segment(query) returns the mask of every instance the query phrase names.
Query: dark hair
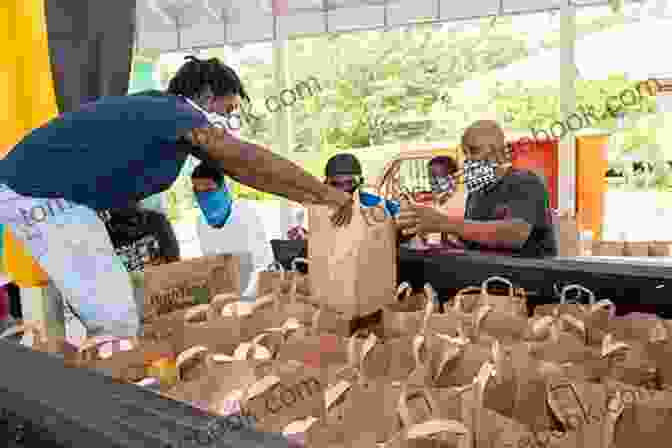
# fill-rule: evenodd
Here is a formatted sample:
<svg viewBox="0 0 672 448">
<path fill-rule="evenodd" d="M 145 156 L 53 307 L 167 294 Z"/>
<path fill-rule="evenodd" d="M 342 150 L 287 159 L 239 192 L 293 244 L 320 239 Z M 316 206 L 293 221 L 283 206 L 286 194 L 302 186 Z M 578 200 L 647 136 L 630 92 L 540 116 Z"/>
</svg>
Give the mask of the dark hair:
<svg viewBox="0 0 672 448">
<path fill-rule="evenodd" d="M 353 155 L 349 153 L 341 153 L 335 155 L 328 160 L 325 169 L 325 176 L 330 177 L 341 175 L 345 175 L 362 176 L 362 168 L 358 159 Z"/>
<path fill-rule="evenodd" d="M 193 178 L 206 179 L 210 179 L 214 180 L 217 185 L 221 186 L 224 180 L 222 172 L 216 168 L 209 165 L 205 163 L 200 163 L 193 171 L 191 176 L 193 180 Z"/>
<path fill-rule="evenodd" d="M 184 58 L 189 62 L 184 63 L 170 81 L 167 92 L 174 95 L 181 95 L 189 98 L 193 98 L 200 94 L 209 86 L 216 97 L 220 97 L 234 95 L 238 95 L 243 99 L 249 102 L 249 98 L 240 79 L 233 69 L 222 63 L 218 58 L 213 58 L 206 60 L 201 60 L 193 56 L 188 56 Z"/>
<path fill-rule="evenodd" d="M 441 165 L 445 167 L 447 171 L 447 174 L 452 174 L 456 172 L 459 168 L 457 163 L 453 157 L 447 156 L 436 156 L 429 161 L 428 165 L 428 169 L 435 165 Z"/>
</svg>

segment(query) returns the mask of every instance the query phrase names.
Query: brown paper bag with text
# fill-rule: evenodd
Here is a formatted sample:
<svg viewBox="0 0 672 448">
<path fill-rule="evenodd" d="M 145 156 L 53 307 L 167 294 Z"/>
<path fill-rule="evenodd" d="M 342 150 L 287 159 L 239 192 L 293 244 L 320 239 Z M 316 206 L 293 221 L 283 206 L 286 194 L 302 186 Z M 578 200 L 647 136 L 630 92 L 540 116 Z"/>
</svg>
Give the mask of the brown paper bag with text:
<svg viewBox="0 0 672 448">
<path fill-rule="evenodd" d="M 393 304 L 397 283 L 397 231 L 392 219 L 386 216 L 384 206 L 365 209 L 360 206 L 357 194 L 355 194 L 355 209 L 351 223 L 344 227 L 335 227 L 329 220 L 334 211 L 325 206 L 312 206 L 308 208 L 311 225 L 311 237 L 308 249 L 311 262 L 309 273 L 311 287 L 316 298 L 323 304 L 343 313 L 349 318 L 364 316 L 375 312 L 389 304 Z"/>
<path fill-rule="evenodd" d="M 167 326 L 169 331 L 174 321 L 181 322 L 186 308 L 200 304 L 208 304 L 217 294 L 230 293 L 240 295 L 240 265 L 238 257 L 233 255 L 213 255 L 156 266 L 147 266 L 144 273 L 144 300 L 142 321 L 146 336 L 154 334 L 158 337 L 163 335 L 157 333 L 163 330 L 162 326 Z"/>
</svg>

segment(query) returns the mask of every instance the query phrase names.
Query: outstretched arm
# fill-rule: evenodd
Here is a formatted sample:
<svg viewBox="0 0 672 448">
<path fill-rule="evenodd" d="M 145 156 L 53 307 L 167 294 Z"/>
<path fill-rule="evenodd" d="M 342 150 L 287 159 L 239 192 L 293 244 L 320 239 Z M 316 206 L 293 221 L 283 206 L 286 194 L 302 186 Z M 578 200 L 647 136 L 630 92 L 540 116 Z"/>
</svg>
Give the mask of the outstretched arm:
<svg viewBox="0 0 672 448">
<path fill-rule="evenodd" d="M 329 205 L 339 207 L 339 211 L 334 217 L 334 223 L 343 224 L 350 221 L 352 199 L 350 195 L 325 184 L 294 163 L 258 145 L 240 140 L 232 136 L 222 129 L 212 128 L 202 128 L 191 131 L 187 136 L 190 141 L 202 149 L 213 162 L 218 163 L 223 172 L 240 182 L 258 190 L 282 196 L 297 202 Z"/>
</svg>

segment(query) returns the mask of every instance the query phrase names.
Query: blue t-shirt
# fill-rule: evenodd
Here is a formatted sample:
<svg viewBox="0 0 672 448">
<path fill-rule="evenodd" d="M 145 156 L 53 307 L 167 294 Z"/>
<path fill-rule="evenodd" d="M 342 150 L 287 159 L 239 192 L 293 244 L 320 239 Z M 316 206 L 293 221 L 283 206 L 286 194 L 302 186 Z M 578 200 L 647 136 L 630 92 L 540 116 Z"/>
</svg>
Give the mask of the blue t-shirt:
<svg viewBox="0 0 672 448">
<path fill-rule="evenodd" d="M 182 138 L 192 129 L 208 126 L 207 118 L 181 98 L 173 95 L 138 95 L 118 97 L 107 97 L 84 105 L 77 111 L 63 114 L 27 135 L 0 163 L 0 181 L 21 195 L 39 198 L 61 198 L 99 210 L 128 207 L 129 201 L 138 201 L 165 190 L 173 184 L 193 147 Z"/>
</svg>

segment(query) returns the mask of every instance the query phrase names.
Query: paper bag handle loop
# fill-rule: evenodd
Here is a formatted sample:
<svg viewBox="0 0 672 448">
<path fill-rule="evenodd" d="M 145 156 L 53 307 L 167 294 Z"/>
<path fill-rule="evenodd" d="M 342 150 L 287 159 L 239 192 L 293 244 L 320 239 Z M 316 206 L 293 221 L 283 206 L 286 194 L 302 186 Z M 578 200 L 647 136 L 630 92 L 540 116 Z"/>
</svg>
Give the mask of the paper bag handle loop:
<svg viewBox="0 0 672 448">
<path fill-rule="evenodd" d="M 408 299 L 412 292 L 412 288 L 410 284 L 410 283 L 405 281 L 401 283 L 398 287 L 396 292 L 396 296 L 397 302 Z M 404 294 L 402 299 L 401 297 L 403 293 Z"/>
<path fill-rule="evenodd" d="M 397 412 L 402 424 L 406 428 L 411 428 L 414 424 L 410 415 L 410 410 L 408 406 L 408 402 L 413 399 L 418 398 L 424 399 L 429 409 L 431 418 L 437 418 L 439 410 L 438 404 L 427 387 L 412 391 L 409 391 L 408 384 L 409 383 L 405 382 L 402 385 L 402 389 L 398 401 Z"/>
<path fill-rule="evenodd" d="M 575 290 L 579 291 L 579 296 L 578 294 L 577 300 L 582 297 L 583 293 L 587 293 L 589 300 L 589 305 L 595 305 L 596 299 L 594 293 L 590 290 L 578 284 L 571 284 L 573 285 L 568 285 L 562 288 L 560 292 L 560 303 L 564 304 L 568 303 L 566 295 L 570 291 Z"/>
<path fill-rule="evenodd" d="M 411 440 L 415 439 L 428 437 L 442 433 L 449 433 L 461 436 L 458 446 L 458 448 L 471 448 L 472 444 L 471 437 L 470 439 L 471 432 L 465 425 L 457 421 L 451 420 L 433 419 L 422 423 L 414 425 L 407 429 L 405 436 L 407 440 Z"/>
<path fill-rule="evenodd" d="M 473 287 L 467 287 L 462 289 L 458 291 L 453 300 L 453 308 L 455 311 L 464 312 L 464 295 L 474 295 L 482 293 L 482 288 L 471 286 Z"/>
<path fill-rule="evenodd" d="M 200 357 L 204 362 L 208 353 L 208 349 L 203 346 L 194 346 L 179 354 L 176 358 L 176 363 L 175 363 L 178 374 L 178 380 L 181 381 L 183 380 L 183 370 L 184 364 L 195 359 Z"/>
<path fill-rule="evenodd" d="M 357 370 L 360 381 L 365 381 L 365 375 L 363 365 L 366 358 L 379 341 L 374 333 L 369 334 L 369 335 L 364 342 L 359 351 L 358 351 L 356 346 L 358 337 L 364 330 L 359 329 L 348 340 L 348 358 L 350 365 L 356 368 Z"/>
<path fill-rule="evenodd" d="M 435 290 L 429 282 L 424 285 L 423 291 L 426 297 L 426 301 L 421 329 L 420 330 L 420 334 L 425 335 L 427 334 L 431 318 L 435 310 L 435 307 L 438 302 L 438 296 Z"/>
<path fill-rule="evenodd" d="M 299 263 L 304 263 L 307 267 L 310 264 L 308 259 L 301 257 L 297 257 L 292 260 L 291 264 L 292 280 L 290 285 L 290 289 L 289 300 L 290 304 L 295 304 L 297 300 L 297 295 L 299 275 L 298 266 Z"/>
<path fill-rule="evenodd" d="M 483 281 L 481 287 L 482 295 L 487 296 L 488 290 L 489 285 L 493 282 L 497 282 L 504 283 L 509 289 L 509 297 L 515 297 L 515 289 L 512 283 L 507 279 L 503 277 L 497 276 L 493 276 Z"/>
</svg>

